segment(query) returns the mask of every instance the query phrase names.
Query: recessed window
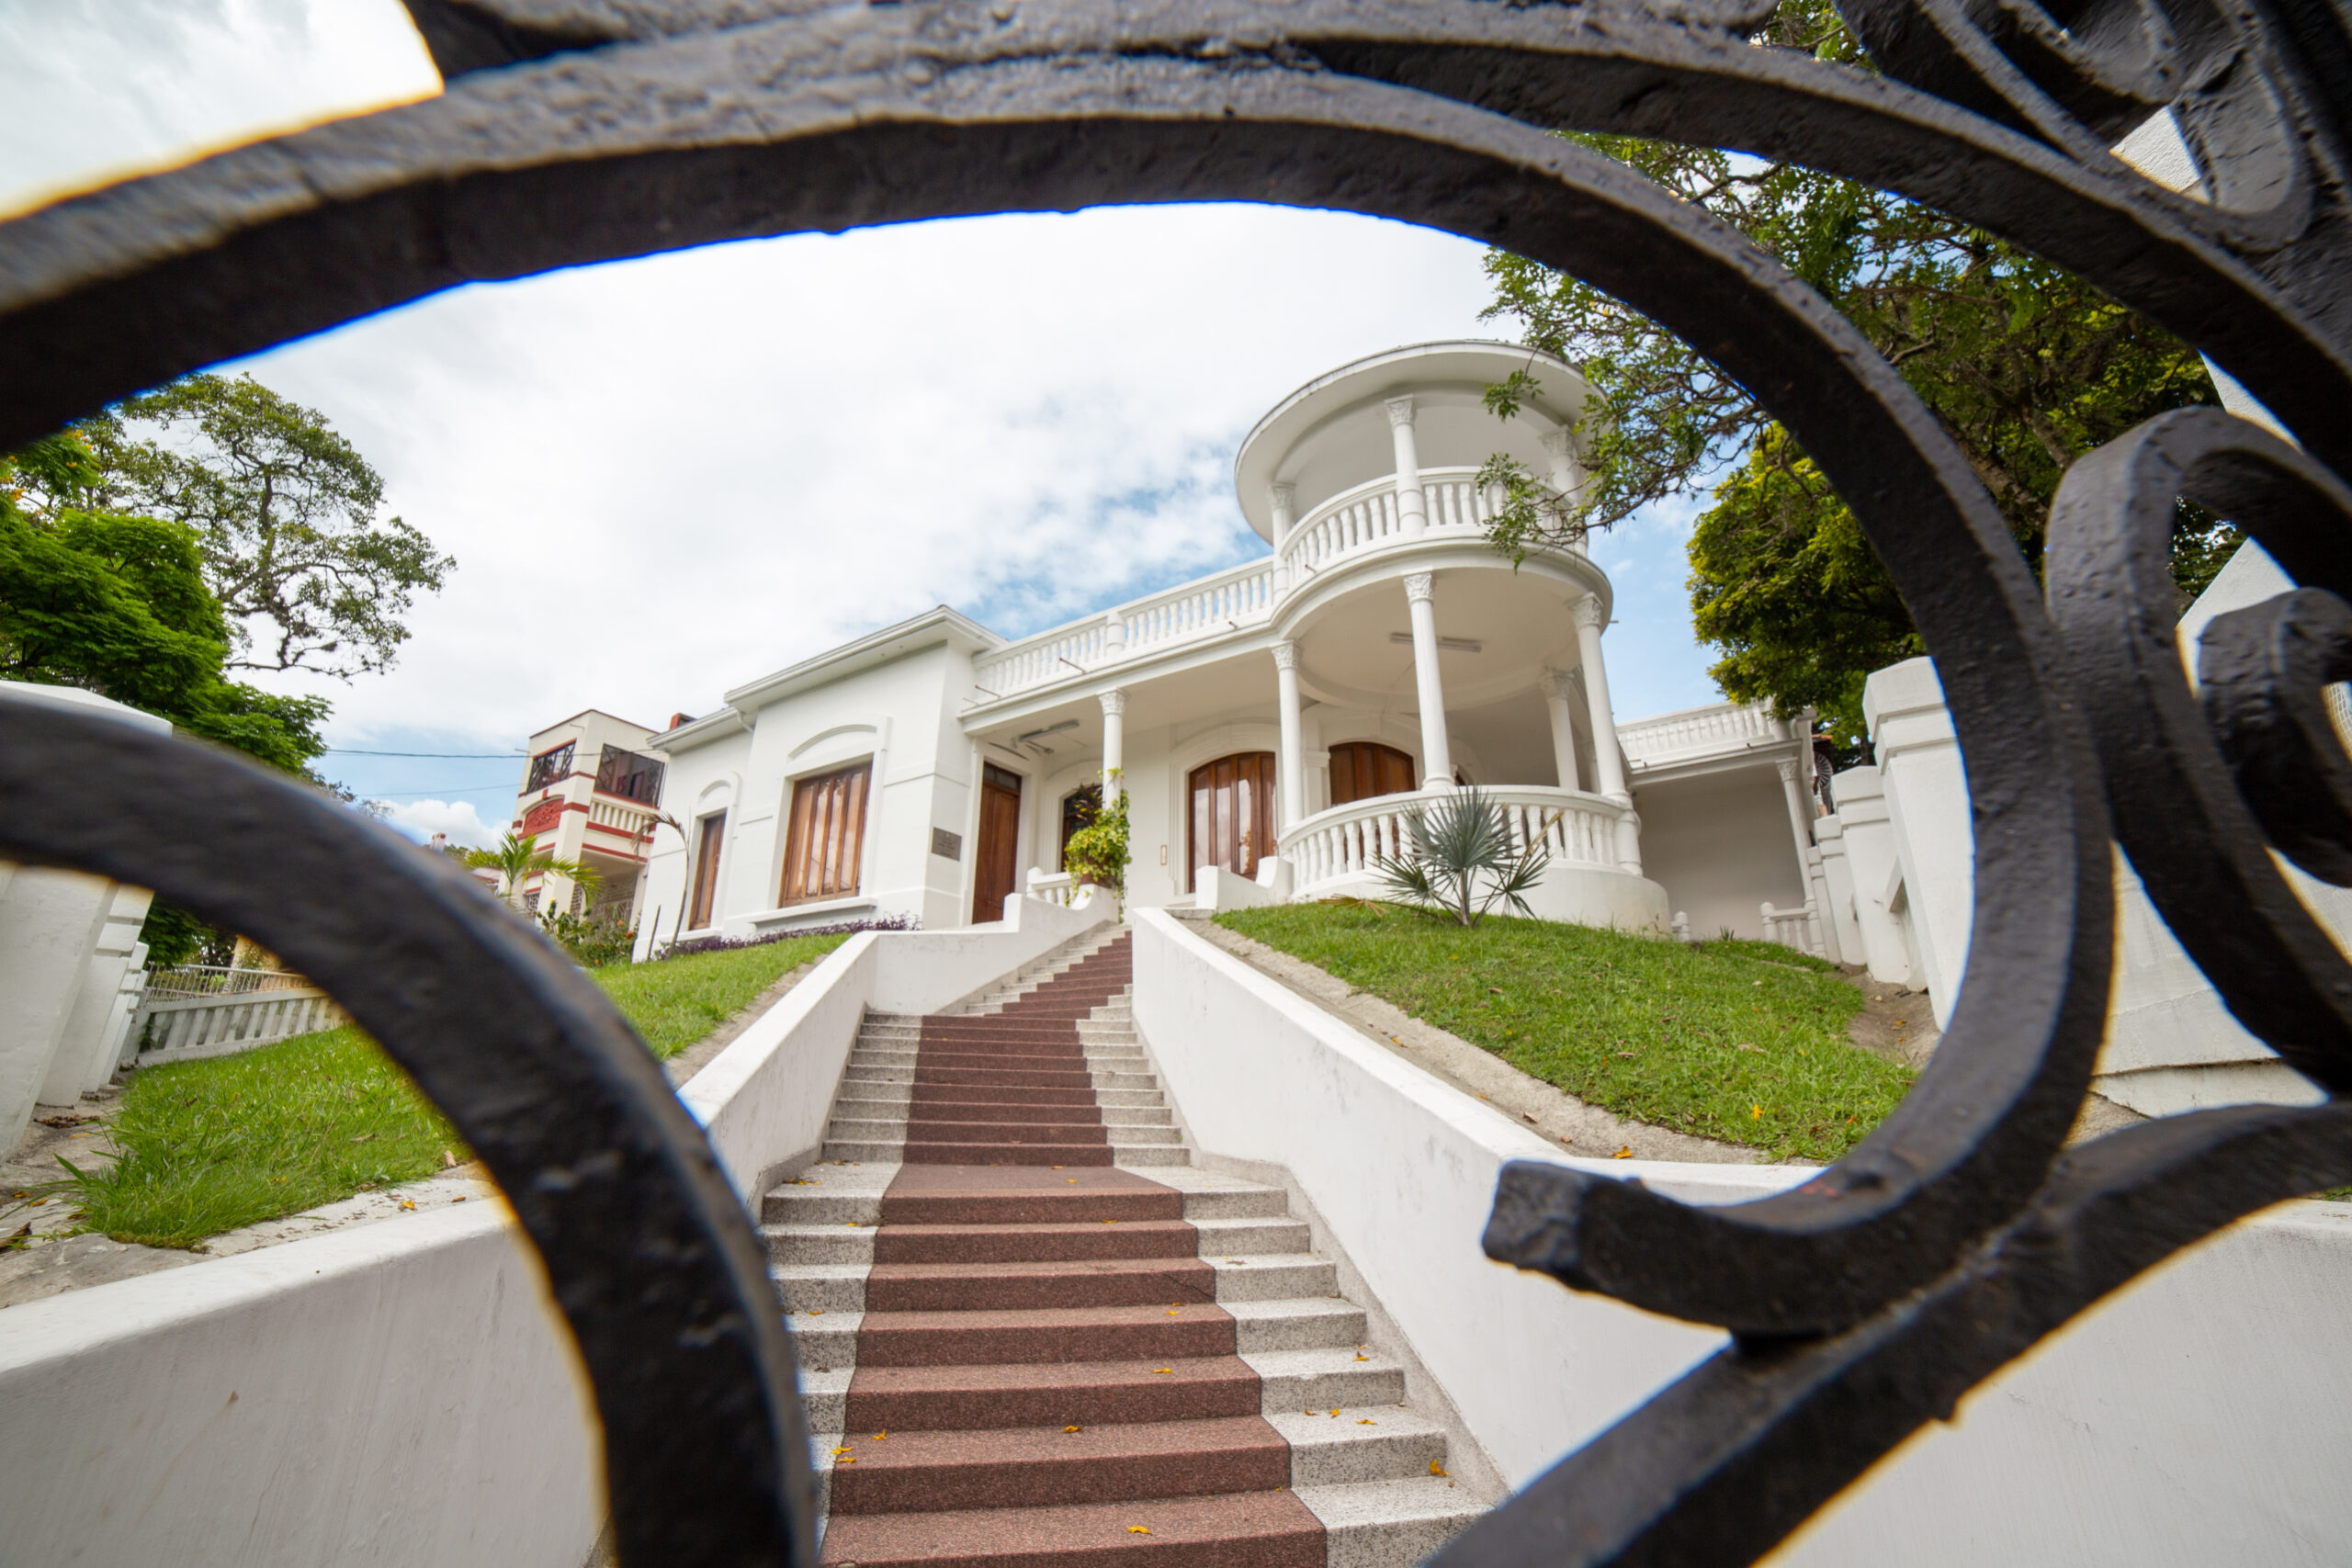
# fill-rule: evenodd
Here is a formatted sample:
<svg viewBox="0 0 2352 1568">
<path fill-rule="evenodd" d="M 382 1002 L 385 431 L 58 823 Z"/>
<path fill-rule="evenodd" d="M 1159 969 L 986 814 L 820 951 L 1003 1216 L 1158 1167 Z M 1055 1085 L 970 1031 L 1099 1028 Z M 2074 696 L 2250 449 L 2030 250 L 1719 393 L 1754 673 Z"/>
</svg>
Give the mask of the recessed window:
<svg viewBox="0 0 2352 1568">
<path fill-rule="evenodd" d="M 600 792 L 650 805 L 658 803 L 664 765 L 659 760 L 607 744 L 602 748 L 594 787 Z"/>
<path fill-rule="evenodd" d="M 575 742 L 567 743 L 534 757 L 525 787 L 526 792 L 549 787 L 564 779 L 571 771 L 575 750 Z"/>
<path fill-rule="evenodd" d="M 693 873 L 693 886 L 688 923 L 690 929 L 701 930 L 709 925 L 712 918 L 717 877 L 727 815 L 724 811 L 701 818 Z"/>
<path fill-rule="evenodd" d="M 852 767 L 795 783 L 779 906 L 847 896 L 857 892 L 871 762 L 861 762 Z"/>
</svg>

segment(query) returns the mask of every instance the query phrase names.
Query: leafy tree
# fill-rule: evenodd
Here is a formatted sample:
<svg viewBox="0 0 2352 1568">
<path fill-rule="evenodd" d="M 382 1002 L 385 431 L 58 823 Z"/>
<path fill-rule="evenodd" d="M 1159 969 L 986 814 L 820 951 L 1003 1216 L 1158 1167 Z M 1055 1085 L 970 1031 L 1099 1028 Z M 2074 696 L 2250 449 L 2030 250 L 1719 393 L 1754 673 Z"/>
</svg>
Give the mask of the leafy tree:
<svg viewBox="0 0 2352 1568">
<path fill-rule="evenodd" d="M 206 581 L 227 619 L 231 669 L 300 670 L 344 678 L 389 668 L 408 634 L 401 622 L 418 592 L 437 592 L 456 564 L 401 518 L 381 517 L 382 480 L 371 465 L 317 412 L 280 396 L 252 378 L 198 374 L 123 402 L 76 425 L 84 456 L 61 462 L 55 453 L 20 468 L 21 504 L 37 516 L 85 509 L 153 516 L 189 526 L 198 543 Z"/>
<path fill-rule="evenodd" d="M 1594 480 L 1580 496 L 1560 496 L 1505 458 L 1487 467 L 1508 493 L 1489 536 L 1513 554 L 1619 522 L 1654 502 L 1713 491 L 1690 546 L 1694 625 L 1724 654 L 1710 672 L 1734 699 L 1772 698 L 1783 717 L 1811 705 L 1849 744 L 1860 735 L 1860 682 L 1869 671 L 1921 650 L 1908 616 L 1849 509 L 1793 439 L 1699 351 L 1589 285 L 1497 251 L 1486 262 L 1496 295 L 1487 315 L 1517 319 L 1527 344 L 1579 364 L 1607 409 L 1589 431 Z M 2061 269 L 1963 222 L 1879 190 L 1789 164 L 1625 137 L 1577 136 L 1745 232 L 1839 309 L 1892 363 L 1942 423 L 2001 511 L 2028 561 L 2038 570 L 2049 505 L 2061 476 L 2075 457 L 2160 412 L 2215 399 L 2200 359 L 2188 345 Z M 1756 42 L 1871 68 L 1828 0 L 1785 0 Z M 2184 508 L 2176 539 L 2175 577 L 2188 594 L 2201 589 L 2237 542 L 2235 529 Z M 1520 375 L 1488 390 L 1489 408 L 1513 412 L 1530 388 Z"/>
</svg>

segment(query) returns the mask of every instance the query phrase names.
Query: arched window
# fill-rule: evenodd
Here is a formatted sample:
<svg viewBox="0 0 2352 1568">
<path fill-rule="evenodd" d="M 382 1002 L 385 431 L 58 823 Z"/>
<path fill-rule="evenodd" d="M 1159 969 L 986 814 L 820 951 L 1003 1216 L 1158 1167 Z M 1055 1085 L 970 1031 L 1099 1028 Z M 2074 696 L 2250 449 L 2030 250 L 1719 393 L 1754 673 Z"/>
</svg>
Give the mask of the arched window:
<svg viewBox="0 0 2352 1568">
<path fill-rule="evenodd" d="M 1185 875 L 1185 886 L 1192 889 L 1198 865 L 1215 863 L 1243 876 L 1254 877 L 1260 858 L 1274 854 L 1274 800 L 1275 760 L 1272 752 L 1246 752 L 1222 758 L 1193 770 L 1190 776 L 1191 839 Z"/>
<path fill-rule="evenodd" d="M 1335 807 L 1367 798 L 1412 791 L 1417 787 L 1413 760 L 1403 750 L 1374 741 L 1356 741 L 1330 747 L 1330 804 Z"/>
</svg>

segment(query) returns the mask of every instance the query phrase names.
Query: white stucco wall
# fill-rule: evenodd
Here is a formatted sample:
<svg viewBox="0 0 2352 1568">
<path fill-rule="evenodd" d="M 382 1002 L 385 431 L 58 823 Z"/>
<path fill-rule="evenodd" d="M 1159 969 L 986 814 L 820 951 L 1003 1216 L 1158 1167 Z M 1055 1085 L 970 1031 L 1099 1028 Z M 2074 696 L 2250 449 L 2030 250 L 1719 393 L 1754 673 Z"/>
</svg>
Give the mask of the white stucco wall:
<svg viewBox="0 0 2352 1568">
<path fill-rule="evenodd" d="M 2352 1455 L 2352 1355 L 2342 1328 L 2352 1289 L 2352 1206 L 2297 1201 L 2232 1228 L 2114 1295 L 1974 1393 L 1950 1421 L 1919 1432 L 1770 1561 L 1812 1568 L 1973 1568 L 2020 1562 L 2199 1568 L 2216 1563 L 2334 1564 L 2352 1560 L 2352 1497 L 2338 1481 Z M 1541 1159 L 1644 1180 L 1689 1201 L 1733 1201 L 1809 1175 L 1804 1168 L 1575 1161 L 1494 1110 L 1382 1049 L 1156 911 L 1136 919 L 1136 1017 L 1186 1133 L 1205 1154 L 1285 1167 L 1476 1441 L 1512 1483 L 1522 1483 L 1712 1351 L 1722 1337 L 1590 1297 L 1486 1260 L 1478 1247 L 1498 1168 L 1508 1158 Z"/>
<path fill-rule="evenodd" d="M 905 654 L 752 705 L 744 722 L 718 721 L 670 740 L 662 805 L 695 838 L 699 820 L 721 809 L 729 812 L 711 922 L 701 933 L 731 936 L 881 916 L 910 916 L 929 929 L 961 925 L 968 919 L 976 818 L 974 752 L 954 722 L 948 693 L 969 685 L 968 659 L 953 646 L 934 640 Z M 777 905 L 794 784 L 865 760 L 871 762 L 860 886 L 854 895 L 781 909 Z M 661 911 L 659 940 L 667 942 L 686 898 L 687 847 L 665 828 L 658 832 L 640 907 L 648 922 L 641 946 L 653 942 L 652 915 Z M 956 860 L 933 853 L 934 829 L 957 836 Z"/>
<path fill-rule="evenodd" d="M 1644 875 L 1666 887 L 1669 910 L 1688 914 L 1693 937 L 1711 939 L 1727 929 L 1739 938 L 1763 937 L 1759 906 L 1768 900 L 1781 909 L 1804 904 L 1806 896 L 1794 849 L 1783 787 L 1775 769 L 1768 763 L 1639 784 L 1634 800 L 1640 817 Z"/>
</svg>

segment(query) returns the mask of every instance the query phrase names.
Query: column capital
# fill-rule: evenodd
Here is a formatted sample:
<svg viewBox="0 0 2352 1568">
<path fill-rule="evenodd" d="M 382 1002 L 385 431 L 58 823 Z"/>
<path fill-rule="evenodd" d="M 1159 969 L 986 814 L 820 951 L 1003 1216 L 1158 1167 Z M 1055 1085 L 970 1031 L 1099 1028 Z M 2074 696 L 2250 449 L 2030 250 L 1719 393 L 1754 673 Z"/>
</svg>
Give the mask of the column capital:
<svg viewBox="0 0 2352 1568">
<path fill-rule="evenodd" d="M 1563 425 L 1544 434 L 1540 438 L 1546 452 L 1556 461 L 1574 457 L 1573 441 L 1574 434 L 1570 427 Z"/>
<path fill-rule="evenodd" d="M 1795 784 L 1798 780 L 1798 762 L 1794 758 L 1776 760 L 1776 768 L 1784 784 Z"/>
<path fill-rule="evenodd" d="M 1402 580 L 1409 604 L 1433 601 L 1433 573 L 1420 572 L 1405 575 Z"/>
<path fill-rule="evenodd" d="M 1126 693 L 1122 689 L 1114 689 L 1099 694 L 1099 699 L 1102 712 L 1107 716 L 1124 716 L 1126 705 Z"/>
<path fill-rule="evenodd" d="M 1566 681 L 1560 671 L 1547 667 L 1540 671 L 1538 687 L 1546 698 L 1559 697 L 1566 689 Z"/>
<path fill-rule="evenodd" d="M 1290 483 L 1276 483 L 1268 487 L 1268 497 L 1272 507 L 1289 513 L 1295 504 L 1295 486 Z"/>
<path fill-rule="evenodd" d="M 1411 425 L 1415 419 L 1415 400 L 1411 395 L 1407 395 L 1385 400 L 1385 406 L 1392 427 Z"/>
<path fill-rule="evenodd" d="M 1604 625 L 1602 606 L 1597 595 L 1588 594 L 1576 602 L 1572 608 L 1575 618 L 1579 626 L 1599 629 Z"/>
<path fill-rule="evenodd" d="M 1278 670 L 1287 671 L 1295 670 L 1297 666 L 1297 651 L 1295 643 L 1288 640 L 1277 640 L 1271 645 L 1271 651 Z"/>
</svg>

